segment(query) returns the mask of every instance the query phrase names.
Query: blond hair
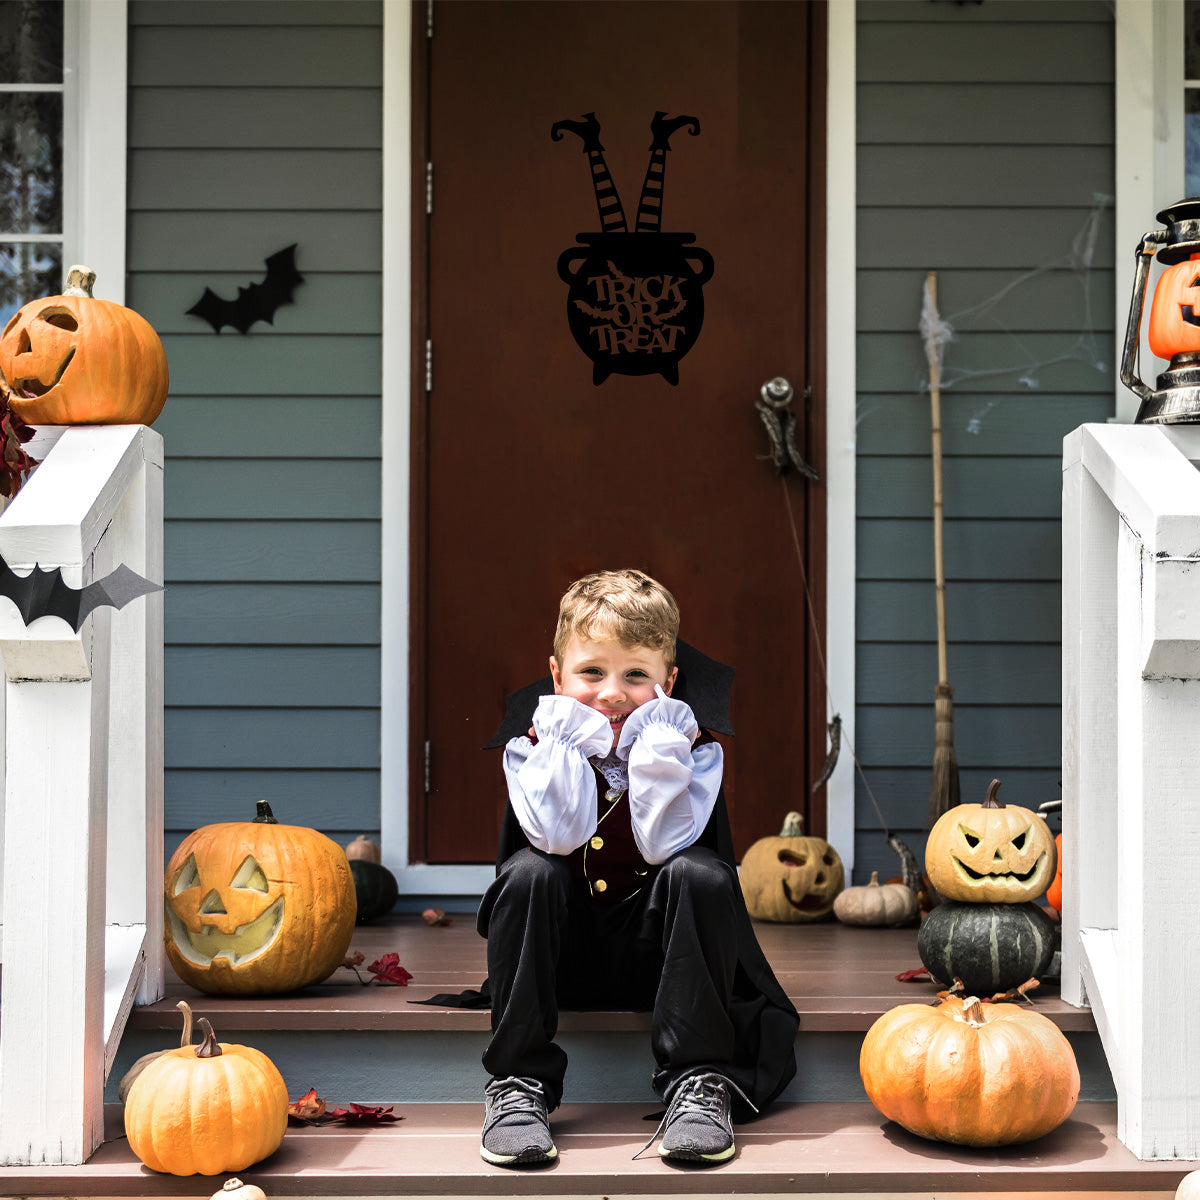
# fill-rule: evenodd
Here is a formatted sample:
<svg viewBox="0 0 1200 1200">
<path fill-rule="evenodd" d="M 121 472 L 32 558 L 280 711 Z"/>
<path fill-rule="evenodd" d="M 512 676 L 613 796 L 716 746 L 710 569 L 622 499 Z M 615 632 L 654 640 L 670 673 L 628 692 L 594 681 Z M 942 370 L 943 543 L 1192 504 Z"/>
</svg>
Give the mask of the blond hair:
<svg viewBox="0 0 1200 1200">
<path fill-rule="evenodd" d="M 568 641 L 575 636 L 591 640 L 615 640 L 628 647 L 647 647 L 662 652 L 668 672 L 674 667 L 680 615 L 676 601 L 667 589 L 643 572 L 633 569 L 596 572 L 575 582 L 562 597 L 553 646 L 554 657 L 562 663 Z"/>
</svg>

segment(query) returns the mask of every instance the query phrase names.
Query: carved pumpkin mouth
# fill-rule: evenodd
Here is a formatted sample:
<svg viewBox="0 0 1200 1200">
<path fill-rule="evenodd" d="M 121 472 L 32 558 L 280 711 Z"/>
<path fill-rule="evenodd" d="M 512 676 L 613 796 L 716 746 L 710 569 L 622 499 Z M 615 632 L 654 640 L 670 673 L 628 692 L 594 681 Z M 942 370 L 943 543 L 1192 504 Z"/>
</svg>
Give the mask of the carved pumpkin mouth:
<svg viewBox="0 0 1200 1200">
<path fill-rule="evenodd" d="M 30 399 L 37 398 L 44 395 L 58 385 L 71 362 L 77 349 L 73 345 L 68 351 L 56 374 L 48 385 L 36 377 L 16 377 L 12 384 L 13 391 L 20 397 Z"/>
<path fill-rule="evenodd" d="M 189 930 L 168 905 L 167 916 L 173 941 L 180 954 L 190 962 L 201 967 L 208 967 L 217 959 L 222 957 L 235 967 L 253 960 L 269 949 L 277 937 L 282 926 L 284 899 L 282 896 L 254 921 L 238 927 L 231 933 L 219 930 L 215 925 L 205 924 L 197 931 Z"/>
<path fill-rule="evenodd" d="M 975 870 L 955 856 L 953 860 L 958 868 L 970 879 L 975 881 L 992 880 L 1011 880 L 1024 884 L 1029 884 L 1043 867 L 1046 857 L 1043 852 L 1029 870 L 1023 873 L 1007 871 L 984 873 Z"/>
<path fill-rule="evenodd" d="M 808 912 L 821 910 L 827 907 L 828 903 L 824 898 L 807 892 L 797 899 L 785 879 L 781 885 L 788 904 L 796 910 Z M 778 859 L 784 866 L 790 868 L 808 866 L 808 858 L 785 848 L 778 852 Z M 824 874 L 819 874 L 814 882 L 817 887 L 825 883 Z"/>
</svg>

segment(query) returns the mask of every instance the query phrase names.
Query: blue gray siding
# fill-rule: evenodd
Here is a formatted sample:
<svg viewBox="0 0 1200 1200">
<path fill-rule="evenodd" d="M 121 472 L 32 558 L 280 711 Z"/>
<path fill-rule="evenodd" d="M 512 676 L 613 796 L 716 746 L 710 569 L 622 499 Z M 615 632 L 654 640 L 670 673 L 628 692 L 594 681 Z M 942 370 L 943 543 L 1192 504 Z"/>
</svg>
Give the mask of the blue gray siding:
<svg viewBox="0 0 1200 1200">
<path fill-rule="evenodd" d="M 130 7 L 129 302 L 163 334 L 171 371 L 171 394 L 158 425 L 166 443 L 166 788 L 168 848 L 201 823 L 250 817 L 258 797 L 270 800 L 280 820 L 322 828 L 341 840 L 379 826 L 381 77 L 382 8 L 378 0 L 134 0 Z M 220 335 L 187 311 L 207 286 L 226 298 L 264 273 L 264 258 L 294 241 L 304 282 L 270 325 L 256 324 L 246 337 L 227 327 Z"/>
<path fill-rule="evenodd" d="M 965 5 L 914 0 L 860 0 L 858 7 L 858 308 L 857 751 L 884 818 L 922 856 L 933 748 L 933 692 L 937 680 L 929 394 L 919 323 L 924 274 L 938 271 L 939 311 L 955 325 L 956 339 L 946 348 L 943 406 L 949 660 L 963 798 L 981 800 L 991 777 L 1004 779 L 1003 799 L 1033 807 L 1060 794 L 1060 554 L 1061 438 L 1083 421 L 1103 421 L 1112 413 L 1113 26 L 1111 4 L 1017 0 Z M 856 807 L 856 877 L 898 873 L 898 861 L 881 838 L 879 820 L 860 779 Z"/>
</svg>

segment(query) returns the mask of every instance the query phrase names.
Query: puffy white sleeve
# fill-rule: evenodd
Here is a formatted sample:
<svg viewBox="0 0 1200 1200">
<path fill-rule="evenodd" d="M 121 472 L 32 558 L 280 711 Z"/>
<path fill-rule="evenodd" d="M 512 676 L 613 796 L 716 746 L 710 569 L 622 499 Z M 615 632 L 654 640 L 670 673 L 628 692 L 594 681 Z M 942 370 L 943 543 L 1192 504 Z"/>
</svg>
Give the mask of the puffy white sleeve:
<svg viewBox="0 0 1200 1200">
<path fill-rule="evenodd" d="M 602 714 L 565 695 L 542 696 L 532 720 L 538 743 L 524 736 L 511 739 L 505 748 L 504 767 L 510 802 L 521 827 L 531 845 L 549 853 L 565 856 L 583 844 L 597 828 L 597 787 L 594 773 L 587 759 L 593 754 L 606 755 L 612 748 L 612 727 Z"/>
<path fill-rule="evenodd" d="M 634 838 L 641 855 L 650 864 L 659 864 L 699 839 L 712 813 L 723 777 L 723 750 L 715 741 L 693 748 L 692 743 L 700 729 L 688 704 L 669 698 L 658 688 L 658 698 L 636 709 L 625 722 L 616 753 L 628 760 L 629 800 Z"/>
</svg>

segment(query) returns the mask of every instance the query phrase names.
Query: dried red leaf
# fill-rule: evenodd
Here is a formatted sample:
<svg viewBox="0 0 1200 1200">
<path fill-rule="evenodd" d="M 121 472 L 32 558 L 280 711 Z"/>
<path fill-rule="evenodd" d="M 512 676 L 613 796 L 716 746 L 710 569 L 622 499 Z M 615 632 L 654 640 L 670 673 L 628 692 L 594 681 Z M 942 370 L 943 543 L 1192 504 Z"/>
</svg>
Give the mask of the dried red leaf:
<svg viewBox="0 0 1200 1200">
<path fill-rule="evenodd" d="M 401 1116 L 394 1114 L 392 1107 L 362 1105 L 351 1103 L 348 1108 L 336 1108 L 331 1115 L 334 1120 L 349 1125 L 365 1125 L 389 1123 L 403 1120 Z"/>
<path fill-rule="evenodd" d="M 25 452 L 22 446 L 34 436 L 35 430 L 10 409 L 7 402 L 8 389 L 0 376 L 0 495 L 12 498 L 38 462 Z"/>
<path fill-rule="evenodd" d="M 371 973 L 374 978 L 374 982 L 399 986 L 406 986 L 413 977 L 404 967 L 400 965 L 397 953 L 391 952 L 372 963 L 367 965 L 366 970 Z"/>
<path fill-rule="evenodd" d="M 933 982 L 932 977 L 925 967 L 907 970 L 902 972 L 895 977 L 898 982 Z"/>
<path fill-rule="evenodd" d="M 1032 1006 L 1033 1002 L 1029 998 L 1028 993 L 1034 990 L 1040 986 L 1040 981 L 1035 978 L 1031 978 L 1017 987 L 1008 991 L 994 994 L 990 997 L 984 999 L 982 1003 L 1002 1003 L 1007 1002 L 1018 1003 L 1023 1002 Z"/>
<path fill-rule="evenodd" d="M 447 917 L 443 909 L 439 908 L 430 908 L 423 911 L 422 916 L 426 923 L 431 926 L 448 926 L 453 924 L 453 918 Z"/>
</svg>

